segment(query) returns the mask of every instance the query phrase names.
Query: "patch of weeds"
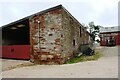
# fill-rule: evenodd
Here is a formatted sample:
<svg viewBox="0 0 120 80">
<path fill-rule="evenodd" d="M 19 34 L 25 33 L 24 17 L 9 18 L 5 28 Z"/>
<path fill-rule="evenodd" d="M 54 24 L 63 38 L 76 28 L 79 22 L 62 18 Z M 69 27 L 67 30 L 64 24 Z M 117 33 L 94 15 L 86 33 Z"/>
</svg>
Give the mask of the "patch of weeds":
<svg viewBox="0 0 120 80">
<path fill-rule="evenodd" d="M 97 60 L 103 55 L 99 52 L 97 52 L 93 55 L 91 56 L 84 55 L 78 56 L 66 62 L 65 64 L 71 64 L 81 62 L 88 61 Z"/>
</svg>

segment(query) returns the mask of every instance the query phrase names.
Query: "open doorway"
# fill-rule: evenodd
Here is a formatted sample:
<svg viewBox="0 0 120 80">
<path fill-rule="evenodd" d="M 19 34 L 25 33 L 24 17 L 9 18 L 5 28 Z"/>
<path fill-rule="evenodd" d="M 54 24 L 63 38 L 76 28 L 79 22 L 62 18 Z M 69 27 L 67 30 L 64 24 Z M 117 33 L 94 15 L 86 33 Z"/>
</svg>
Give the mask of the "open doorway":
<svg viewBox="0 0 120 80">
<path fill-rule="evenodd" d="M 29 45 L 30 44 L 29 37 L 29 22 L 30 21 L 26 20 L 21 22 L 8 26 L 7 26 L 3 28 L 2 29 L 2 45 Z"/>
<path fill-rule="evenodd" d="M 14 23 L 12 23 L 2 27 L 2 57 L 4 58 L 8 58 L 23 59 L 29 59 L 30 49 L 30 36 L 29 32 L 30 34 L 29 29 L 29 19 L 25 19 L 25 20 L 18 21 Z"/>
</svg>

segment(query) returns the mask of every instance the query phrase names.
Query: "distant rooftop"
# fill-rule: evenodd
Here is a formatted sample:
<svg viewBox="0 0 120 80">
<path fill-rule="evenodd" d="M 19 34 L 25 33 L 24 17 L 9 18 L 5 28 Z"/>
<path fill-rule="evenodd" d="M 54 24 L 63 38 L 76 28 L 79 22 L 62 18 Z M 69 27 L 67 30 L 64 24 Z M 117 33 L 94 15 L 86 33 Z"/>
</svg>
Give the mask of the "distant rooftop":
<svg viewBox="0 0 120 80">
<path fill-rule="evenodd" d="M 111 27 L 104 27 L 100 28 L 100 33 L 112 32 L 116 32 L 120 31 L 120 26 L 115 26 Z"/>
</svg>

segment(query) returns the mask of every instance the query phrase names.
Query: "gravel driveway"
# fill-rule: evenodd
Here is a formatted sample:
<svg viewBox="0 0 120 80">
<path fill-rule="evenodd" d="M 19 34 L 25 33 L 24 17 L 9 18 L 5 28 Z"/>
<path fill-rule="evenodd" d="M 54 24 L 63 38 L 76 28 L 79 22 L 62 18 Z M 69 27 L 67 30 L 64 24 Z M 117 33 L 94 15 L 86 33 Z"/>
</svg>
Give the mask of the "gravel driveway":
<svg viewBox="0 0 120 80">
<path fill-rule="evenodd" d="M 93 61 L 81 62 L 74 64 L 55 65 L 40 65 L 25 67 L 17 68 L 7 71 L 3 71 L 2 74 L 4 78 L 118 78 L 118 55 L 117 57 L 118 51 L 118 47 L 105 47 L 101 49 L 103 53 L 104 56 L 102 57 L 97 61 Z"/>
<path fill-rule="evenodd" d="M 25 66 L 30 66 L 35 65 L 28 60 L 19 60 L 5 59 L 0 59 L 0 62 L 2 62 L 2 71 L 5 71 L 9 70 L 20 67 Z"/>
</svg>

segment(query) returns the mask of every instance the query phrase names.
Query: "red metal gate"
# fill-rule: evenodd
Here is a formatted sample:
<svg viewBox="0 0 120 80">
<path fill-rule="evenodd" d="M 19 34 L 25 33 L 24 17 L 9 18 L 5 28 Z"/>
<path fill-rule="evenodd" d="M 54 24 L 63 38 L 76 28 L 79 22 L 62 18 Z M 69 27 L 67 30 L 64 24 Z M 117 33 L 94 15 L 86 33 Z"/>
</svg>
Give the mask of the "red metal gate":
<svg viewBox="0 0 120 80">
<path fill-rule="evenodd" d="M 8 46 L 2 46 L 2 55 L 0 57 L 6 58 L 10 58 L 21 59 L 30 59 L 29 55 L 30 57 L 30 45 L 10 45 Z"/>
<path fill-rule="evenodd" d="M 119 34 L 117 35 L 116 36 L 116 45 L 120 45 L 120 34 Z"/>
</svg>

